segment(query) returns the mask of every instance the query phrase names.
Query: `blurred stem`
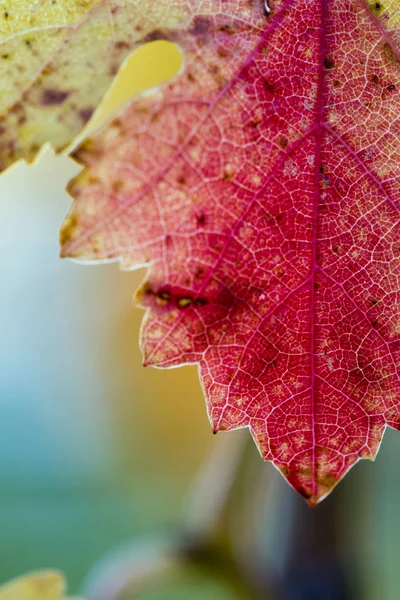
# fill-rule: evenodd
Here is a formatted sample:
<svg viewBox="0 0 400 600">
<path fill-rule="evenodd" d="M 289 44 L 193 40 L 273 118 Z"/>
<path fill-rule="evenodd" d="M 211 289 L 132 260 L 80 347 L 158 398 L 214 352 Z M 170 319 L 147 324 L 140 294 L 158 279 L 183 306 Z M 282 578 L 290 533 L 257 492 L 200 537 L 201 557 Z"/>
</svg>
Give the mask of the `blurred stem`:
<svg viewBox="0 0 400 600">
<path fill-rule="evenodd" d="M 89 579 L 84 594 L 88 600 L 121 600 L 129 591 L 130 597 L 135 597 L 142 592 L 158 585 L 165 579 L 174 576 L 183 570 L 194 569 L 212 579 L 218 580 L 231 590 L 239 600 L 248 600 L 255 597 L 249 590 L 249 585 L 240 575 L 235 561 L 230 552 L 225 518 L 229 498 L 243 460 L 244 450 L 251 438 L 246 430 L 228 436 L 222 435 L 217 437 L 213 451 L 206 461 L 194 483 L 188 497 L 181 525 L 176 533 L 164 539 L 160 538 L 131 546 L 114 555 L 100 564 Z"/>
</svg>

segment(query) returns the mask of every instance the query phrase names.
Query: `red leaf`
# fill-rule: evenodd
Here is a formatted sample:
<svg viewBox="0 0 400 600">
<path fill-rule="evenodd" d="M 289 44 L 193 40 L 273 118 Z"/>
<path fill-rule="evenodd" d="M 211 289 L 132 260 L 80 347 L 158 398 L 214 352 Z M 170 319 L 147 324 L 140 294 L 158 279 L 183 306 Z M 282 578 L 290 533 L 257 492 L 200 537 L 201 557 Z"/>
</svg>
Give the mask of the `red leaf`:
<svg viewBox="0 0 400 600">
<path fill-rule="evenodd" d="M 264 458 L 272 461 L 291 485 L 313 505 L 326 495 L 358 459 L 375 457 L 386 424 L 399 429 L 400 294 L 399 149 L 400 117 L 400 56 L 399 1 L 367 5 L 363 0 L 275 1 L 264 10 L 263 1 L 213 0 L 202 3 L 181 1 L 183 7 L 200 6 L 205 12 L 194 15 L 189 28 L 168 36 L 185 48 L 186 68 L 172 84 L 133 103 L 124 113 L 78 151 L 76 158 L 87 167 L 69 188 L 76 200 L 61 234 L 62 254 L 86 260 L 117 259 L 127 268 L 149 265 L 149 275 L 137 297 L 148 309 L 141 332 L 145 364 L 165 367 L 198 362 L 214 432 L 248 426 Z"/>
</svg>

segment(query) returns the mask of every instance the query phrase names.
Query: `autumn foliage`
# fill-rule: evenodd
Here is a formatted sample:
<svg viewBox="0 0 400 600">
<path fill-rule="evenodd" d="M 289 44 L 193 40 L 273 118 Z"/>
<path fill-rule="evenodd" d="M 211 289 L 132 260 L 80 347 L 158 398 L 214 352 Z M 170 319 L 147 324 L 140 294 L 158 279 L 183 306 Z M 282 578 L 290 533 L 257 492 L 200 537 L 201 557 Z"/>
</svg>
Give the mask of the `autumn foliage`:
<svg viewBox="0 0 400 600">
<path fill-rule="evenodd" d="M 22 155 L 30 159 L 46 138 L 59 150 L 69 143 L 87 120 L 126 55 L 138 44 L 162 38 L 178 43 L 184 55 L 184 67 L 172 83 L 136 99 L 73 154 L 85 169 L 68 187 L 75 201 L 61 231 L 61 255 L 87 261 L 118 260 L 125 269 L 148 265 L 148 275 L 137 295 L 138 303 L 147 308 L 141 338 L 145 364 L 167 367 L 198 362 L 213 431 L 248 427 L 264 459 L 272 461 L 290 483 L 312 505 L 325 497 L 358 459 L 375 457 L 386 426 L 400 428 L 400 391 L 398 367 L 400 359 L 400 3 L 396 0 L 369 4 L 363 0 L 321 0 L 312 3 L 296 0 L 181 0 L 153 2 L 128 2 L 104 2 L 73 3 L 66 32 L 54 26 L 54 51 L 43 57 L 49 15 L 39 15 L 43 29 L 33 34 L 22 33 L 5 42 L 10 60 L 33 61 L 29 72 L 7 72 L 10 99 L 0 125 L 0 152 L 4 166 Z"/>
</svg>

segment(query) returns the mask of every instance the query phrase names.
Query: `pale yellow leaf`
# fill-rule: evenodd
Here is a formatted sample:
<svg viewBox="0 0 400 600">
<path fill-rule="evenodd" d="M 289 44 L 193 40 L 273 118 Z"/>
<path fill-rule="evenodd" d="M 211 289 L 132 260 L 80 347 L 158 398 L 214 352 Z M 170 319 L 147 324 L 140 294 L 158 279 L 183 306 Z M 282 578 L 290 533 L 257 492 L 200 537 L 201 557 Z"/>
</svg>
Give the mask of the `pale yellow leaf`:
<svg viewBox="0 0 400 600">
<path fill-rule="evenodd" d="M 65 595 L 66 591 L 66 585 L 64 577 L 59 573 L 55 571 L 43 571 L 34 573 L 15 579 L 0 587 L 0 600 L 74 600 L 71 598 L 68 599 Z"/>
<path fill-rule="evenodd" d="M 168 31 L 174 31 L 186 26 L 189 18 L 187 0 L 106 0 L 8 0 L 0 12 L 0 172 L 19 158 L 32 159 L 43 144 L 50 141 L 56 151 L 66 148 L 81 130 L 96 109 L 122 64 L 134 49 L 149 41 L 161 38 L 168 39 Z"/>
</svg>

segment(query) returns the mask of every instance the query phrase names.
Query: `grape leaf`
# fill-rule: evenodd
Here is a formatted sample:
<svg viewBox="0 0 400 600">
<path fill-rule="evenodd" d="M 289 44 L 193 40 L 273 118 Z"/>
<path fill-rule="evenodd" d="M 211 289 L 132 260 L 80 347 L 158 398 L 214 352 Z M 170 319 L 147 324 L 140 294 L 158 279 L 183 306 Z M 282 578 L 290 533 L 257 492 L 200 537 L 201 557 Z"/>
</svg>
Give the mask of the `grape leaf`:
<svg viewBox="0 0 400 600">
<path fill-rule="evenodd" d="M 157 35 L 177 42 L 185 53 L 185 68 L 173 82 L 136 100 L 101 131 L 83 144 L 74 157 L 86 167 L 69 187 L 75 201 L 61 232 L 62 255 L 82 260 L 119 260 L 124 268 L 149 267 L 147 279 L 138 293 L 138 302 L 147 308 L 141 336 L 145 364 L 166 367 L 198 362 L 213 431 L 248 427 L 264 459 L 271 460 L 289 482 L 312 506 L 324 498 L 359 458 L 374 458 L 386 426 L 400 428 L 400 397 L 398 368 L 400 357 L 400 149 L 400 1 L 367 4 L 364 0 L 278 0 L 268 3 L 257 0 L 181 0 L 180 5 L 188 20 L 186 28 L 157 30 Z"/>
<path fill-rule="evenodd" d="M 30 574 L 14 580 L 0 587 L 0 600 L 63 600 L 65 598 L 65 582 L 63 577 L 57 572 L 46 572 L 41 572 Z"/>
</svg>

